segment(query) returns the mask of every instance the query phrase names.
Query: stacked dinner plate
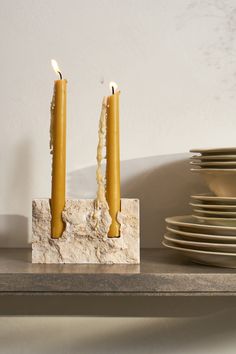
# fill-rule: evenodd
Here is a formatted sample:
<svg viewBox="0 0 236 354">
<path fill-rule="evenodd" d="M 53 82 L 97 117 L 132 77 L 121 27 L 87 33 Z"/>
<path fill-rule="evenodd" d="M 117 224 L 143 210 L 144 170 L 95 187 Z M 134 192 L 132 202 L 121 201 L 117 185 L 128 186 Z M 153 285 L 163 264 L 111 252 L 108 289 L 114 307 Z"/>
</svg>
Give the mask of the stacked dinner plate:
<svg viewBox="0 0 236 354">
<path fill-rule="evenodd" d="M 196 263 L 226 267 L 236 268 L 236 148 L 225 148 L 219 149 L 191 150 L 199 155 L 196 155 L 191 158 L 191 171 L 199 173 L 204 177 L 212 193 L 201 195 L 195 195 L 191 196 L 190 204 L 192 208 L 192 215 L 171 217 L 166 219 L 167 226 L 163 244 L 167 247 L 180 252 Z"/>
</svg>

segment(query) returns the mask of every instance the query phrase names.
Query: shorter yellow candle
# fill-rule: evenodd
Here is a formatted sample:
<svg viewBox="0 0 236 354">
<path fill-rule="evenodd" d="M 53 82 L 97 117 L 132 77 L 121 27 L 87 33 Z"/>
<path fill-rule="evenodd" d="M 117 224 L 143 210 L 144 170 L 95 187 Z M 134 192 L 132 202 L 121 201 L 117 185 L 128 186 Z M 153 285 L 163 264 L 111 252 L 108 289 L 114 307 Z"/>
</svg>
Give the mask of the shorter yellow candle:
<svg viewBox="0 0 236 354">
<path fill-rule="evenodd" d="M 53 63 L 55 71 L 59 73 L 61 79 L 55 81 L 54 92 L 51 109 L 51 140 L 50 144 L 51 148 L 51 152 L 53 156 L 52 161 L 52 178 L 51 201 L 51 238 L 60 238 L 64 230 L 64 224 L 62 218 L 62 212 L 65 206 L 65 202 L 66 170 L 66 107 L 67 81 L 62 79 L 58 66 L 54 66 L 58 64 Z"/>
<path fill-rule="evenodd" d="M 110 237 L 120 237 L 120 225 L 117 219 L 117 215 L 120 210 L 120 153 L 119 130 L 119 98 L 120 92 L 115 92 L 116 83 L 111 83 L 112 93 L 108 98 L 107 107 L 108 105 L 107 114 L 107 124 L 106 147 L 106 156 L 107 160 L 106 173 L 106 197 L 109 208 L 109 212 L 112 219 L 112 221 L 108 235 Z"/>
</svg>

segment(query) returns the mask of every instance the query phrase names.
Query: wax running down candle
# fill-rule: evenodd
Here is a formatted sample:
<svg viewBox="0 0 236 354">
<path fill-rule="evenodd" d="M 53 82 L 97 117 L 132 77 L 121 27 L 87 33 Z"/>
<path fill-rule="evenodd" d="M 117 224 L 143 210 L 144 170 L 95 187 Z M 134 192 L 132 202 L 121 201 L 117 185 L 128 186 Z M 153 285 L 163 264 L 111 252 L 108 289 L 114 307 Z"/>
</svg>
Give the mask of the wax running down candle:
<svg viewBox="0 0 236 354">
<path fill-rule="evenodd" d="M 102 171 L 102 167 L 103 153 L 106 143 L 106 135 L 107 113 L 107 97 L 103 98 L 102 106 L 99 123 L 98 139 L 97 154 L 97 161 L 96 178 L 98 187 L 97 192 L 97 197 L 96 201 L 98 206 L 99 203 L 104 202 L 106 201 L 105 192 L 105 182 L 104 177 Z"/>
<path fill-rule="evenodd" d="M 51 115 L 50 138 L 50 148 L 52 156 L 52 177 L 51 200 L 51 238 L 60 238 L 64 230 L 64 224 L 62 218 L 62 212 L 65 206 L 65 195 L 66 173 L 66 92 L 67 80 L 55 80 L 53 97 L 51 105 Z M 55 69 L 62 79 L 62 76 L 57 65 Z"/>
</svg>

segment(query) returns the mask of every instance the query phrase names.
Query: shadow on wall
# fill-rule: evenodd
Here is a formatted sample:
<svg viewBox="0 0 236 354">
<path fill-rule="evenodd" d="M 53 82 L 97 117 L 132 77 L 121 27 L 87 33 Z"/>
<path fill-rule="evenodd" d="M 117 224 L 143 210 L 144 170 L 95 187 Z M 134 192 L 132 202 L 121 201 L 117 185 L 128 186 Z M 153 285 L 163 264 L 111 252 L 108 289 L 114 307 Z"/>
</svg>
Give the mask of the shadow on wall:
<svg viewBox="0 0 236 354">
<path fill-rule="evenodd" d="M 160 247 L 165 227 L 165 218 L 169 216 L 189 214 L 191 210 L 188 204 L 190 195 L 194 193 L 203 193 L 207 191 L 206 187 L 199 176 L 193 174 L 189 170 L 188 154 L 176 154 L 172 155 L 168 155 L 149 157 L 130 160 L 121 162 L 121 191 L 122 197 L 131 198 L 139 198 L 141 207 L 141 247 Z M 96 165 L 69 173 L 68 190 L 68 196 L 75 198 L 94 198 L 96 191 L 95 171 Z"/>
<path fill-rule="evenodd" d="M 0 215 L 0 247 L 28 247 L 28 218 L 24 216 L 18 215 Z"/>
<path fill-rule="evenodd" d="M 19 142 L 9 150 L 9 170 L 5 179 L 4 178 L 5 183 L 3 186 L 3 195 L 1 195 L 1 202 L 4 206 L 4 210 L 8 210 L 12 211 L 11 214 L 5 215 L 6 214 L 0 215 L 0 247 L 25 247 L 29 246 L 28 234 L 29 226 L 29 221 L 27 217 L 28 215 L 31 223 L 31 205 L 32 165 L 32 158 L 31 154 L 32 148 L 32 142 L 29 140 L 24 140 Z"/>
</svg>

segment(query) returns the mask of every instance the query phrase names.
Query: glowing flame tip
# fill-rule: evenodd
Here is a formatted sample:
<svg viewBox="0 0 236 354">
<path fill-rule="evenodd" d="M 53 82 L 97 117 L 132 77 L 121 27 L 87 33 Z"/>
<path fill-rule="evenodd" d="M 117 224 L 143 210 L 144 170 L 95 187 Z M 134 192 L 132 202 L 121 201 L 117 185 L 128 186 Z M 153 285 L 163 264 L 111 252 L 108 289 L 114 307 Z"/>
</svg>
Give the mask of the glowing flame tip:
<svg viewBox="0 0 236 354">
<path fill-rule="evenodd" d="M 57 74 L 61 72 L 58 65 L 56 60 L 52 59 L 51 62 L 52 66 L 54 70 Z"/>
</svg>

